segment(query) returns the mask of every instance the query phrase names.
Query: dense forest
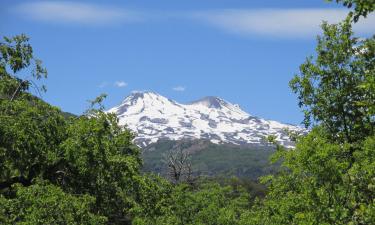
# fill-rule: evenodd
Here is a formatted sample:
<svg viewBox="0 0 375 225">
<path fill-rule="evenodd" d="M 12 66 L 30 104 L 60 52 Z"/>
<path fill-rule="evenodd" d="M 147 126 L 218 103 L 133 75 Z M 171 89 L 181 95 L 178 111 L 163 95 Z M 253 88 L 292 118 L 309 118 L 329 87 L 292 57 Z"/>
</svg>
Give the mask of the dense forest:
<svg viewBox="0 0 375 225">
<path fill-rule="evenodd" d="M 311 130 L 307 135 L 298 136 L 291 134 L 296 141 L 296 149 L 286 150 L 269 136 L 269 141 L 276 147 L 270 161 L 281 166 L 271 174 L 260 177 L 260 183 L 240 178 L 220 177 L 214 178 L 194 177 L 194 173 L 189 173 L 189 166 L 173 171 L 176 179 L 170 179 L 151 173 L 144 172 L 141 151 L 133 142 L 134 133 L 118 125 L 116 115 L 105 113 L 102 105 L 105 95 L 100 96 L 91 102 L 91 107 L 81 116 L 72 116 L 43 101 L 38 95 L 47 89 L 39 83 L 48 76 L 40 60 L 35 57 L 27 36 L 4 37 L 0 44 L 0 224 L 211 224 L 361 224 L 375 224 L 375 37 L 356 38 L 351 26 L 375 10 L 375 2 L 371 0 L 336 0 L 351 10 L 345 21 L 337 24 L 322 23 L 323 34 L 317 38 L 316 55 L 307 58 L 300 68 L 300 72 L 290 82 L 291 89 L 298 97 L 298 104 L 305 114 L 304 124 Z M 213 157 L 209 151 L 203 157 Z"/>
</svg>

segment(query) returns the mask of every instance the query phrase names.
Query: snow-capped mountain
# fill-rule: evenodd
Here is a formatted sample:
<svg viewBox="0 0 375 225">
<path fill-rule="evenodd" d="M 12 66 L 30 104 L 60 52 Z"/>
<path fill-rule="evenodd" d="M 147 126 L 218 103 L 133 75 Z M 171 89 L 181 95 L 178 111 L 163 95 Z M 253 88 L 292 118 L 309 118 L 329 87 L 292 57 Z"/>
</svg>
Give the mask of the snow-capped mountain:
<svg viewBox="0 0 375 225">
<path fill-rule="evenodd" d="M 229 143 L 239 145 L 266 145 L 264 138 L 270 135 L 275 135 L 279 143 L 287 147 L 292 147 L 293 145 L 288 136 L 286 130 L 304 132 L 303 128 L 296 126 L 284 124 L 278 122 L 255 117 L 243 111 L 238 105 L 232 104 L 218 97 L 208 97 L 186 104 L 182 104 L 162 96 L 154 92 L 133 92 L 130 96 L 126 97 L 120 105 L 110 109 L 108 112 L 114 113 L 118 116 L 120 125 L 125 125 L 130 129 L 136 133 L 135 143 L 141 146 L 146 146 L 160 139 L 180 140 L 183 139 L 208 139 L 214 143 Z"/>
</svg>

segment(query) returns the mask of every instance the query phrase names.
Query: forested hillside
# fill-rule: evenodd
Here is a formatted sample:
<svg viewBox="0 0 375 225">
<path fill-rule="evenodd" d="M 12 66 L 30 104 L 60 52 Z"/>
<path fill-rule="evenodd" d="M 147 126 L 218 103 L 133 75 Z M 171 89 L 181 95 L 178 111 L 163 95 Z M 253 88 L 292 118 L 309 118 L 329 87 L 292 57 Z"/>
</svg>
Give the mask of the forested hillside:
<svg viewBox="0 0 375 225">
<path fill-rule="evenodd" d="M 260 177 L 269 174 L 273 174 L 277 172 L 279 167 L 279 163 L 273 164 L 269 162 L 269 158 L 275 151 L 274 146 L 241 146 L 230 144 L 214 144 L 207 140 L 182 140 L 178 141 L 164 140 L 159 141 L 144 148 L 142 152 L 142 158 L 144 162 L 143 167 L 143 171 L 156 173 L 168 178 L 170 172 L 169 163 L 169 158 L 180 151 L 187 156 L 187 163 L 191 164 L 191 171 L 194 176 L 207 177 L 216 177 L 214 176 L 230 177 L 234 176 L 245 179 L 249 179 L 255 181 Z"/>
</svg>

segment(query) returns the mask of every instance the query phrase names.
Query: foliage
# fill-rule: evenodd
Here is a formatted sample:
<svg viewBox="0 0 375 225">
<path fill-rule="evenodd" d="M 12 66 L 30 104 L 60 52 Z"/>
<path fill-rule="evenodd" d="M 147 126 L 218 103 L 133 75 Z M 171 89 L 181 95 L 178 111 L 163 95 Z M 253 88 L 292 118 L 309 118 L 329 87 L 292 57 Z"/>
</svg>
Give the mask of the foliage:
<svg viewBox="0 0 375 225">
<path fill-rule="evenodd" d="M 33 179 L 39 176 L 51 176 L 46 173 L 54 173 L 52 170 L 54 164 L 58 163 L 59 150 L 58 145 L 65 136 L 65 130 L 64 128 L 65 122 L 58 110 L 38 100 L 29 101 L 16 99 L 12 101 L 8 100 L 1 100 L 0 109 L 0 170 L 2 171 L 0 175 L 0 189 L 8 188 L 15 183 L 21 183 L 25 185 L 30 185 Z"/>
<path fill-rule="evenodd" d="M 32 86 L 39 91 L 45 91 L 46 89 L 43 85 L 40 90 L 34 81 L 39 79 L 47 77 L 47 70 L 42 67 L 42 62 L 38 59 L 33 56 L 33 50 L 31 46 L 28 42 L 29 38 L 23 34 L 10 38 L 4 36 L 4 43 L 0 43 L 0 77 L 1 81 L 0 86 L 0 99 L 4 98 L 8 98 L 12 100 L 18 95 L 27 90 Z M 29 69 L 32 75 L 25 77 L 23 80 L 14 74 L 18 74 L 27 69 Z M 11 72 L 7 71 L 10 70 Z"/>
<path fill-rule="evenodd" d="M 139 148 L 132 144 L 133 135 L 130 131 L 119 126 L 115 115 L 104 113 L 102 102 L 106 95 L 101 95 L 92 102 L 89 110 L 82 116 L 68 115 L 31 94 L 29 90 L 33 82 L 16 74 L 10 74 L 7 69 L 11 69 L 14 73 L 31 70 L 32 50 L 25 35 L 4 40 L 2 47 L 0 90 L 1 95 L 0 114 L 0 223 L 35 224 L 155 224 L 222 224 L 237 223 L 242 212 L 249 207 L 254 196 L 261 192 L 262 188 L 255 187 L 252 183 L 246 183 L 248 189 L 242 188 L 242 182 L 233 182 L 221 186 L 216 182 L 207 182 L 187 184 L 183 182 L 175 186 L 162 177 L 149 174 L 140 175 L 141 161 Z M 34 75 L 38 79 L 42 76 Z M 37 64 L 37 69 L 42 66 Z"/>
<path fill-rule="evenodd" d="M 0 210 L 0 223 L 5 224 L 15 224 L 15 223 L 24 225 L 51 224 L 85 224 L 89 225 L 94 224 L 105 224 L 107 218 L 96 215 L 91 212 L 91 208 L 96 199 L 87 195 L 75 196 L 64 192 L 58 187 L 45 183 L 38 183 L 28 187 L 17 187 L 16 198 L 8 199 L 0 195 L 0 205 L 2 206 Z"/>
<path fill-rule="evenodd" d="M 135 206 L 134 200 L 138 194 L 140 176 L 139 169 L 141 165 L 141 161 L 138 148 L 132 144 L 133 134 L 129 131 L 118 126 L 115 115 L 107 114 L 103 112 L 101 107 L 94 109 L 95 104 L 100 104 L 104 96 L 95 100 L 88 114 L 77 117 L 68 116 L 55 107 L 51 106 L 28 92 L 33 82 L 30 78 L 24 78 L 20 75 L 10 74 L 22 71 L 36 71 L 32 77 L 39 79 L 47 73 L 41 66 L 40 61 L 35 61 L 27 37 L 23 35 L 12 38 L 5 38 L 5 42 L 1 44 L 1 60 L 0 93 L 2 97 L 0 102 L 0 186 L 1 206 L 6 205 L 10 207 L 5 218 L 15 219 L 20 223 L 32 223 L 37 220 L 47 224 L 60 221 L 70 221 L 77 224 L 84 220 L 89 224 L 94 223 L 101 223 L 107 218 L 109 223 L 130 223 L 130 209 Z M 55 205 L 56 209 L 62 208 L 62 214 L 57 216 L 56 212 L 49 209 L 48 205 Z"/>
<path fill-rule="evenodd" d="M 373 49 L 374 37 L 362 41 L 352 37 L 350 18 L 345 21 L 336 25 L 323 24 L 324 35 L 318 38 L 317 57 L 314 62 L 311 56 L 300 68 L 301 74 L 296 76 L 290 83 L 293 91 L 298 94 L 299 104 L 305 111 L 305 124 L 310 125 L 312 121 L 315 126 L 307 136 L 298 138 L 295 151 L 287 151 L 280 148 L 273 158 L 282 158 L 283 169 L 279 175 L 262 177 L 262 181 L 268 185 L 269 192 L 263 201 L 257 201 L 252 210 L 245 213 L 241 216 L 241 224 L 374 224 L 375 169 L 374 165 L 375 153 L 374 114 L 374 53 Z"/>
<path fill-rule="evenodd" d="M 170 200 L 174 188 L 173 184 L 164 178 L 161 177 L 154 174 L 145 174 L 140 181 L 139 190 L 140 195 L 137 196 L 137 206 L 132 209 L 131 212 L 134 217 L 135 224 L 139 223 L 140 224 L 148 222 L 148 224 L 156 224 L 158 219 L 164 215 L 169 212 Z"/>
<path fill-rule="evenodd" d="M 305 117 L 305 125 L 308 126 L 314 121 L 322 124 L 325 128 L 329 130 L 333 140 L 352 143 L 356 141 L 361 141 L 372 132 L 375 122 L 374 118 L 371 114 L 371 110 L 370 106 L 375 102 L 374 93 L 369 90 L 374 84 L 374 52 L 368 52 L 373 44 L 375 37 L 366 41 L 360 41 L 356 38 L 352 37 L 351 25 L 349 19 L 342 23 L 330 25 L 323 23 L 324 36 L 318 38 L 318 45 L 316 49 L 318 54 L 315 63 L 312 57 L 307 58 L 306 62 L 300 66 L 301 74 L 294 77 L 290 84 L 291 88 L 298 96 L 300 107 L 304 107 Z"/>
<path fill-rule="evenodd" d="M 353 18 L 356 23 L 359 20 L 360 16 L 364 16 L 365 17 L 371 12 L 375 10 L 375 2 L 372 0 L 334 0 L 338 3 L 342 3 L 345 7 L 350 8 L 354 7 L 354 12 L 351 12 L 352 15 L 353 13 Z M 329 0 L 327 1 L 331 1 L 333 0 Z"/>
<path fill-rule="evenodd" d="M 342 146 L 331 142 L 320 128 L 315 128 L 310 134 L 300 140 L 295 151 L 284 151 L 284 165 L 288 170 L 278 176 L 267 177 L 264 181 L 269 183 L 269 193 L 266 197 L 264 202 L 258 204 L 252 211 L 243 217 L 247 224 L 370 224 L 375 222 L 373 219 L 374 213 L 373 209 L 375 192 L 374 185 L 375 180 L 374 165 L 375 150 L 374 136 L 368 138 L 354 155 L 354 164 L 348 169 L 351 162 L 343 156 L 349 145 Z"/>
<path fill-rule="evenodd" d="M 93 117 L 82 116 L 78 118 L 66 128 L 68 138 L 61 143 L 60 147 L 64 154 L 63 158 L 66 163 L 59 168 L 63 175 L 60 182 L 63 189 L 76 194 L 89 194 L 96 197 L 96 209 L 100 214 L 108 216 L 112 220 L 121 220 L 127 217 L 127 209 L 132 207 L 133 203 L 132 195 L 135 193 L 134 186 L 139 175 L 140 160 L 139 151 L 131 142 L 133 138 L 132 134 L 126 130 L 122 130 L 117 124 L 117 120 L 115 115 L 108 115 L 100 111 Z"/>
<path fill-rule="evenodd" d="M 249 195 L 242 189 L 238 187 L 237 189 L 229 186 L 222 187 L 216 183 L 208 182 L 203 182 L 196 187 L 186 184 L 180 184 L 174 187 L 168 197 L 163 199 L 164 206 L 161 212 L 164 212 L 156 217 L 147 217 L 141 213 L 136 216 L 133 222 L 135 224 L 161 224 L 166 225 L 171 224 L 215 224 L 219 224 L 223 225 L 228 224 L 238 224 L 241 215 L 245 210 L 249 209 Z"/>
</svg>

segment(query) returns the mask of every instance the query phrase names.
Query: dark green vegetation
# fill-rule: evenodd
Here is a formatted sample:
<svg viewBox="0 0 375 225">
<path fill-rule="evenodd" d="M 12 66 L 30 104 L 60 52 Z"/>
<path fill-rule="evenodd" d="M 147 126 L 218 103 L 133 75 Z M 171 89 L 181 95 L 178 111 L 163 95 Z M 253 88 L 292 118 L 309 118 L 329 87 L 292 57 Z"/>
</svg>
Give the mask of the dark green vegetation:
<svg viewBox="0 0 375 225">
<path fill-rule="evenodd" d="M 268 189 L 266 194 L 262 186 L 246 180 L 230 179 L 188 179 L 171 182 L 159 176 L 141 173 L 142 165 L 141 154 L 138 148 L 132 144 L 133 136 L 131 132 L 118 126 L 116 117 L 111 114 L 105 114 L 101 105 L 104 95 L 95 99 L 86 114 L 78 117 L 69 117 L 58 109 L 29 94 L 32 88 L 37 93 L 45 89 L 37 83 L 48 74 L 39 61 L 34 58 L 27 38 L 23 35 L 5 39 L 0 45 L 0 224 L 216 224 L 375 224 L 375 36 L 362 40 L 352 36 L 351 25 L 355 20 L 350 16 L 344 22 L 335 25 L 323 24 L 324 34 L 318 38 L 317 56 L 308 58 L 300 68 L 300 73 L 289 83 L 299 99 L 299 105 L 305 112 L 305 124 L 312 127 L 312 131 L 304 137 L 297 137 L 296 149 L 289 151 L 276 144 L 276 150 L 271 161 L 281 160 L 282 164 L 277 174 L 263 177 L 262 181 Z M 202 161 L 195 159 L 195 165 L 202 165 L 203 159 L 213 157 L 212 152 L 224 152 L 220 147 L 210 145 L 206 150 L 197 151 Z M 180 171 L 191 171 L 185 154 L 171 157 L 170 167 L 184 165 Z M 356 0 L 355 5 L 355 11 L 364 3 L 367 14 L 374 10 L 374 2 Z M 252 160 L 254 155 L 243 155 Z M 237 148 L 229 151 L 242 151 Z"/>
<path fill-rule="evenodd" d="M 0 205 L 0 224 L 157 224 L 171 224 L 192 223 L 217 224 L 226 221 L 238 220 L 242 211 L 249 209 L 254 196 L 264 196 L 264 187 L 248 181 L 220 179 L 221 185 L 214 181 L 197 179 L 191 184 L 183 183 L 173 184 L 161 177 L 141 173 L 142 162 L 140 151 L 132 142 L 133 136 L 130 131 L 118 126 L 116 115 L 104 113 L 101 103 L 105 96 L 100 96 L 92 102 L 91 108 L 82 116 L 73 116 L 63 112 L 31 94 L 29 89 L 35 89 L 37 94 L 45 89 L 38 86 L 39 81 L 47 76 L 47 72 L 42 66 L 40 61 L 34 58 L 27 36 L 21 35 L 11 38 L 6 38 L 0 45 Z M 22 76 L 23 72 L 29 75 Z M 221 216 L 216 218 L 220 211 Z"/>
<path fill-rule="evenodd" d="M 322 24 L 324 35 L 318 38 L 317 56 L 308 58 L 305 63 L 301 65 L 300 72 L 290 83 L 292 90 L 298 95 L 300 107 L 304 108 L 306 125 L 314 125 L 313 130 L 305 137 L 298 139 L 295 151 L 283 151 L 280 147 L 274 158 L 280 157 L 284 159 L 283 166 L 284 170 L 280 175 L 264 177 L 263 181 L 268 184 L 269 192 L 265 199 L 252 209 L 248 214 L 248 224 L 375 224 L 375 136 L 374 132 L 375 118 L 374 110 L 375 96 L 375 36 L 362 40 L 353 37 L 351 29 L 351 16 L 344 21 L 336 25 Z"/>
<path fill-rule="evenodd" d="M 146 147 L 142 152 L 142 157 L 144 161 L 143 171 L 158 173 L 164 176 L 168 176 L 168 167 L 166 161 L 166 156 L 171 149 L 180 148 L 189 154 L 192 167 L 192 171 L 195 176 L 222 176 L 229 177 L 234 176 L 242 178 L 246 178 L 256 180 L 261 176 L 276 172 L 279 165 L 277 164 L 271 164 L 269 161 L 269 157 L 275 152 L 274 147 L 243 147 L 230 144 L 222 144 L 218 145 L 206 140 L 184 140 L 180 141 L 160 140 L 159 141 Z"/>
</svg>

